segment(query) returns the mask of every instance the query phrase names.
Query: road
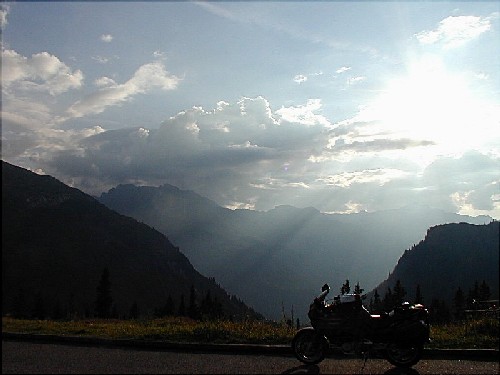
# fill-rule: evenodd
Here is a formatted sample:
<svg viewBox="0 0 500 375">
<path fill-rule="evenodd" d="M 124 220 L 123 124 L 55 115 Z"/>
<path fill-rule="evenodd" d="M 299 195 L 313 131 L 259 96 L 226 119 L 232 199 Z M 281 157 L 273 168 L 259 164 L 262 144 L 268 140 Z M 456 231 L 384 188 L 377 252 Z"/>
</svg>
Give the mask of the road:
<svg viewBox="0 0 500 375">
<path fill-rule="evenodd" d="M 360 358 L 328 358 L 316 366 L 304 366 L 292 356 L 286 355 L 237 354 L 205 352 L 187 352 L 167 350 L 151 350 L 127 348 L 118 348 L 41 343 L 2 340 L 2 374 L 16 373 L 87 374 L 125 373 L 202 374 L 402 374 L 499 374 L 499 361 L 448 360 L 423 359 L 411 369 L 402 372 L 382 359 L 368 359 L 366 363 Z"/>
</svg>

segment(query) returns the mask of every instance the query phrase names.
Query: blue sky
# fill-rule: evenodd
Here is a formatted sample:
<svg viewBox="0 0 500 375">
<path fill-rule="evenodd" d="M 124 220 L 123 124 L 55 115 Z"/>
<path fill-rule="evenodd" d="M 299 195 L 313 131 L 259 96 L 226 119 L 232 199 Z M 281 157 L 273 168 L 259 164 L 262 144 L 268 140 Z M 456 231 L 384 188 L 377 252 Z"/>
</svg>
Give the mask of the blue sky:
<svg viewBox="0 0 500 375">
<path fill-rule="evenodd" d="M 433 2 L 429 1 L 353 2 L 176 2 L 3 2 L 0 15 L 2 31 L 2 159 L 37 172 L 49 174 L 94 196 L 121 183 L 148 185 L 172 184 L 201 194 L 226 207 L 268 210 L 277 205 L 313 206 L 323 212 L 353 213 L 422 205 L 470 215 L 486 214 L 500 220 L 500 19 L 500 2 Z"/>
</svg>

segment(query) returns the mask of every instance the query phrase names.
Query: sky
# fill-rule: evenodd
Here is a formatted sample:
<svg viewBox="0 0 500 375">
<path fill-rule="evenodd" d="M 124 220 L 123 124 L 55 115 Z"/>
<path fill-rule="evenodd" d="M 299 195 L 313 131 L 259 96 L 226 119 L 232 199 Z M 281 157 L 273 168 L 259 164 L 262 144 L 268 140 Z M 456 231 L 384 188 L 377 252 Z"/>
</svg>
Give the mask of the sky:
<svg viewBox="0 0 500 375">
<path fill-rule="evenodd" d="M 1 2 L 2 160 L 42 174 L 48 174 L 95 197 L 124 183 L 155 186 L 169 184 L 198 193 L 229 209 L 269 210 L 280 204 L 315 208 L 326 213 L 370 212 L 420 205 L 468 215 L 487 215 L 500 220 L 500 2 L 397 1 L 381 2 L 363 1 L 193 2 L 185 1 L 129 2 Z"/>
</svg>

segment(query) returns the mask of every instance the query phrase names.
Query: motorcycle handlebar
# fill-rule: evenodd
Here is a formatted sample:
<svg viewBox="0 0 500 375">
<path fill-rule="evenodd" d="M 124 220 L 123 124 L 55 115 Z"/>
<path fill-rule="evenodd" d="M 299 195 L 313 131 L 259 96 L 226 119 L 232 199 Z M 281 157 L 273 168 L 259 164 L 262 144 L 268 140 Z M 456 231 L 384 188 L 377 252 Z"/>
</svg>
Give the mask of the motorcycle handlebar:
<svg viewBox="0 0 500 375">
<path fill-rule="evenodd" d="M 325 298 L 328 293 L 329 293 L 330 289 L 328 285 L 329 284 L 325 284 L 322 288 L 322 293 L 317 297 L 316 298 L 317 300 L 322 302 Z"/>
</svg>

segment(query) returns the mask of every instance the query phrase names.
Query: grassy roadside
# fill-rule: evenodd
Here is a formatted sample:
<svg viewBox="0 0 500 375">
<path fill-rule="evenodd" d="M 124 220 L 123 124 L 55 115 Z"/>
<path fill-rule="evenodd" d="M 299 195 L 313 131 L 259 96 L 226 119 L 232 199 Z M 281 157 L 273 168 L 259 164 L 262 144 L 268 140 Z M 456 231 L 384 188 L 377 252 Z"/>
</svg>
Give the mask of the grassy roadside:
<svg viewBox="0 0 500 375">
<path fill-rule="evenodd" d="M 237 322 L 219 321 L 200 322 L 185 318 L 176 317 L 146 320 L 115 320 L 93 319 L 71 321 L 21 320 L 8 317 L 2 317 L 2 332 L 30 333 L 123 339 L 161 340 L 175 342 L 243 343 L 260 344 L 290 344 L 296 330 L 285 325 L 254 321 Z M 433 341 L 426 347 L 436 349 L 499 349 L 499 321 L 495 318 L 484 318 L 476 320 L 437 326 L 431 326 L 431 337 Z"/>
<path fill-rule="evenodd" d="M 72 321 L 24 320 L 2 317 L 2 331 L 6 332 L 90 336 L 115 339 L 128 339 L 161 340 L 176 342 L 244 343 L 261 344 L 289 344 L 295 333 L 294 329 L 282 324 L 274 324 L 257 321 L 234 322 L 226 321 L 196 321 L 188 318 L 174 317 L 146 320 L 91 319 Z"/>
</svg>

